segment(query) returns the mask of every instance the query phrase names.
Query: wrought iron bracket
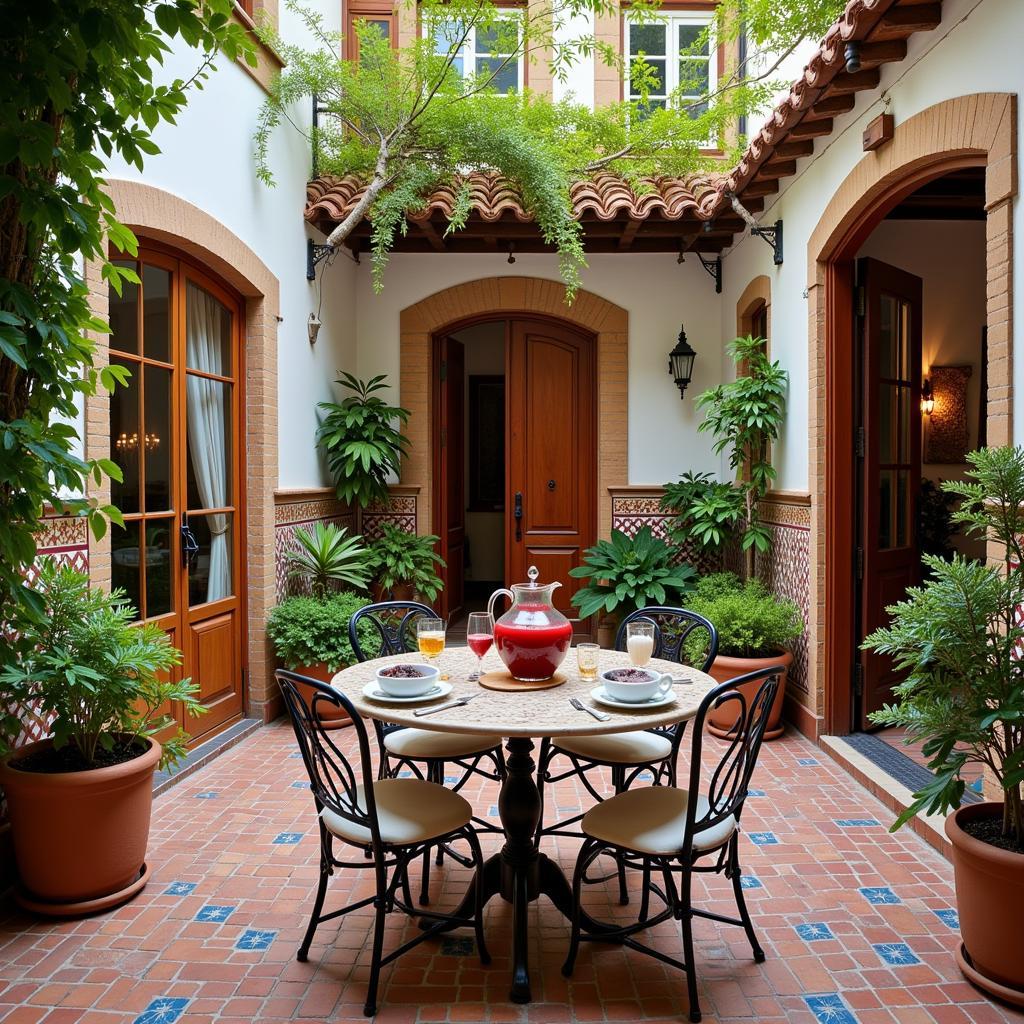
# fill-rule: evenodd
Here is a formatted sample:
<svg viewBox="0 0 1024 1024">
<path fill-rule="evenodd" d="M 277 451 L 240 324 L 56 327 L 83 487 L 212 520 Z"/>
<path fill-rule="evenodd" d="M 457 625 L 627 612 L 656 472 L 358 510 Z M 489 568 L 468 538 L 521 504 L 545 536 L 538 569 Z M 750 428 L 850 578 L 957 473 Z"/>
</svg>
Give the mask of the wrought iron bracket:
<svg viewBox="0 0 1024 1024">
<path fill-rule="evenodd" d="M 772 227 L 751 226 L 751 234 L 765 240 L 773 250 L 774 265 L 781 265 L 784 259 L 783 248 L 783 221 L 779 218 Z"/>
<path fill-rule="evenodd" d="M 329 245 L 321 245 L 314 242 L 311 238 L 307 238 L 307 254 L 306 275 L 307 281 L 315 281 L 316 273 L 315 267 L 322 261 L 332 255 L 335 250 L 333 246 Z"/>
<path fill-rule="evenodd" d="M 715 290 L 719 295 L 722 291 L 723 274 L 722 276 L 722 257 L 719 255 L 713 259 L 707 259 L 703 254 L 698 252 L 697 255 L 703 268 L 715 280 Z"/>
</svg>

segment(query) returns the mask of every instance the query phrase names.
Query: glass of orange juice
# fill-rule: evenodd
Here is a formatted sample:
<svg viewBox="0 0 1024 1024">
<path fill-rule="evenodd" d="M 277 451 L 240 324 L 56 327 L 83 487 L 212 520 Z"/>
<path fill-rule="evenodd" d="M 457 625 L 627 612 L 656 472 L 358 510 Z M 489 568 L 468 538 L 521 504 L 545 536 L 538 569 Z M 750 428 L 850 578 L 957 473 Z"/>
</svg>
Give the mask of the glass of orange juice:
<svg viewBox="0 0 1024 1024">
<path fill-rule="evenodd" d="M 417 640 L 420 653 L 426 657 L 429 663 L 433 664 L 434 660 L 442 653 L 445 647 L 445 621 L 438 618 L 422 618 L 417 621 Z M 441 679 L 446 678 L 442 673 Z"/>
</svg>

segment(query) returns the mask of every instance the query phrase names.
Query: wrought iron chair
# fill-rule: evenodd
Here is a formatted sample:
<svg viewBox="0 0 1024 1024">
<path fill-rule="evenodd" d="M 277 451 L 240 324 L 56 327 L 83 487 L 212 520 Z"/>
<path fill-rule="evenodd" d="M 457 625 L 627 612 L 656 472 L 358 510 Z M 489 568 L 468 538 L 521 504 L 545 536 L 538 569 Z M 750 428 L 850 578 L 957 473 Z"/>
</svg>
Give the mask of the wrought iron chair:
<svg viewBox="0 0 1024 1024">
<path fill-rule="evenodd" d="M 687 976 L 690 1021 L 701 1021 L 693 950 L 692 919 L 698 917 L 743 927 L 758 964 L 766 958 L 756 936 L 743 895 L 738 849 L 739 822 L 778 685 L 778 669 L 769 667 L 719 685 L 704 698 L 694 719 L 688 789 L 671 786 L 646 787 L 619 794 L 593 807 L 582 819 L 583 841 L 573 874 L 573 910 L 570 946 L 562 974 L 571 976 L 581 941 L 609 941 L 622 944 L 683 970 Z M 628 868 L 643 871 L 643 889 L 638 922 L 581 936 L 580 900 L 588 866 L 602 853 L 609 853 Z M 704 790 L 702 786 L 701 756 L 705 720 L 709 711 L 732 701 L 738 705 L 737 725 Z M 693 872 L 720 872 L 732 881 L 739 919 L 693 908 L 691 889 Z M 634 934 L 673 918 L 681 922 L 685 961 L 679 961 L 634 940 Z M 749 706 L 736 686 L 761 681 Z M 649 914 L 651 895 L 663 901 L 665 907 L 652 918 Z M 652 872 L 661 875 L 664 888 L 651 882 Z"/>
<path fill-rule="evenodd" d="M 625 792 L 642 775 L 651 775 L 654 785 L 675 785 L 678 755 L 686 727 L 685 721 L 677 725 L 602 736 L 560 736 L 542 741 L 538 759 L 538 788 L 541 794 L 541 817 L 537 835 L 538 843 L 544 835 L 581 836 L 581 831 L 568 829 L 583 818 L 584 813 L 543 826 L 544 786 L 575 776 L 598 803 L 605 798 L 587 776 L 601 768 L 609 768 L 614 794 Z M 695 612 L 675 607 L 653 606 L 635 611 L 623 619 L 616 636 L 616 649 L 624 651 L 628 623 L 646 620 L 654 625 L 654 657 L 685 663 L 690 636 L 699 631 L 707 636 L 698 668 L 706 672 L 717 655 L 718 637 L 714 625 Z M 628 903 L 625 872 L 619 865 L 620 902 Z M 559 757 L 567 758 L 572 766 L 558 773 L 552 770 L 552 763 Z"/>
<path fill-rule="evenodd" d="M 470 803 L 452 791 L 422 779 L 375 779 L 366 726 L 348 699 L 325 684 L 279 669 L 276 674 L 309 778 L 318 816 L 321 852 L 319 882 L 312 914 L 296 959 L 305 963 L 317 926 L 372 904 L 375 912 L 370 975 L 363 1013 L 374 1016 L 380 969 L 434 934 L 462 926 L 474 928 L 481 963 L 491 962 L 484 939 L 482 887 L 477 887 L 472 919 L 415 909 L 409 893 L 408 870 L 410 863 L 437 843 L 465 840 L 471 849 L 468 863 L 480 872 L 483 867 L 481 848 L 472 824 Z M 375 894 L 326 914 L 322 913 L 330 875 L 338 868 L 368 869 L 372 867 L 376 880 Z M 424 930 L 384 956 L 383 945 L 386 915 L 397 910 L 425 920 Z M 351 716 L 358 745 L 357 764 L 341 750 L 339 734 L 325 729 L 320 714 L 341 708 Z M 350 861 L 339 860 L 333 848 L 336 842 L 360 849 L 366 857 Z M 311 701 L 304 698 L 295 683 L 313 688 Z M 352 733 L 343 733 L 346 746 Z"/>
<path fill-rule="evenodd" d="M 504 778 L 505 768 L 501 736 L 474 734 L 457 735 L 381 722 L 375 719 L 374 724 L 381 752 L 380 778 L 396 778 L 404 767 L 420 778 L 443 786 L 446 776 L 446 764 L 451 763 L 463 770 L 451 787 L 452 792 L 458 792 L 474 774 L 496 781 Z M 408 653 L 417 650 L 416 623 L 419 618 L 436 618 L 436 613 L 427 605 L 412 601 L 387 601 L 364 606 L 353 615 L 349 624 L 349 639 L 354 652 L 360 662 L 388 655 Z M 420 902 L 427 904 L 429 900 L 429 858 L 425 856 L 421 880 Z M 481 831 L 498 831 L 488 821 L 474 818 Z M 439 844 L 436 853 L 436 863 L 441 865 L 446 847 Z M 467 860 L 456 851 L 447 850 L 455 859 L 464 864 Z M 482 761 L 490 761 L 495 768 L 492 772 L 480 766 Z"/>
</svg>

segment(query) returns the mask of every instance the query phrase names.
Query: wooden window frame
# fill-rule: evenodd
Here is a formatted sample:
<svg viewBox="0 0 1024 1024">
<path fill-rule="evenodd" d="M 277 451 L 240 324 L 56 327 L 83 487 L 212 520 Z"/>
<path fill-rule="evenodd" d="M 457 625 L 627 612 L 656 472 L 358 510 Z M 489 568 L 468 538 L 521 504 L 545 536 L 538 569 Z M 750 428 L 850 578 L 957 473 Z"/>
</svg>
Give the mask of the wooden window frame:
<svg viewBox="0 0 1024 1024">
<path fill-rule="evenodd" d="M 517 60 L 517 72 L 518 80 L 515 95 L 522 95 L 529 86 L 529 62 L 522 53 Z M 474 69 L 476 59 L 480 54 L 476 47 L 476 29 L 474 27 L 471 47 L 467 47 L 463 54 L 463 79 L 467 75 L 467 61 L 472 62 Z M 514 11 L 522 8 L 522 3 L 500 3 L 496 5 L 499 11 Z M 421 34 L 425 33 L 425 25 L 420 17 L 418 21 L 418 30 Z"/>
</svg>

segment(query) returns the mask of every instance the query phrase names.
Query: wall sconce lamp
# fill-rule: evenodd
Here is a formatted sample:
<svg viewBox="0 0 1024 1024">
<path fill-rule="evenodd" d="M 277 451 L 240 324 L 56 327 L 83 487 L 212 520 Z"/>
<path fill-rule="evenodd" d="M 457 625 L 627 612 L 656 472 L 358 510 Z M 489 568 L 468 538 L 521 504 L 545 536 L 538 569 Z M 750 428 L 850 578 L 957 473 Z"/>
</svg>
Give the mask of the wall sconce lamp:
<svg viewBox="0 0 1024 1024">
<path fill-rule="evenodd" d="M 921 409 L 924 415 L 929 416 L 933 413 L 935 402 L 931 381 L 926 377 L 923 382 L 921 393 Z"/>
<path fill-rule="evenodd" d="M 679 389 L 681 398 L 683 398 L 687 387 L 692 379 L 692 374 L 696 353 L 688 343 L 685 331 L 682 326 L 676 344 L 669 356 L 669 371 Z"/>
<path fill-rule="evenodd" d="M 316 313 L 311 313 L 307 322 L 307 328 L 309 343 L 312 345 L 316 343 L 317 339 L 322 323 Z"/>
</svg>

